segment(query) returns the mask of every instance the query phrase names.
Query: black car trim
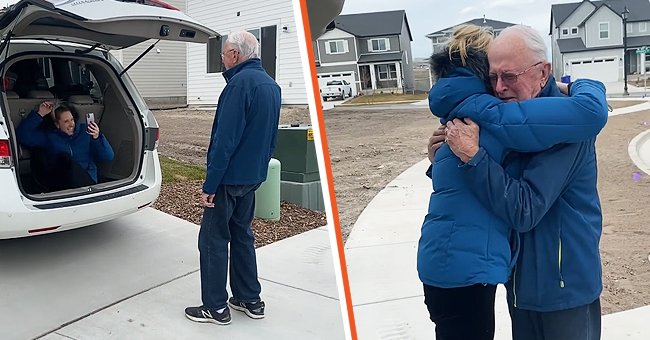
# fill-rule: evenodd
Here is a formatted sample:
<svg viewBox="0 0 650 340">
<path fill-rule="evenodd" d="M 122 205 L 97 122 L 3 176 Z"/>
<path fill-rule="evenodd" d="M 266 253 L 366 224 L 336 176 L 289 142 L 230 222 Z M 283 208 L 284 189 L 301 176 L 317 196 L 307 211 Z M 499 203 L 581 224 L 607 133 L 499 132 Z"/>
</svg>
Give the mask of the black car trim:
<svg viewBox="0 0 650 340">
<path fill-rule="evenodd" d="M 143 184 L 139 185 L 139 186 L 116 192 L 90 198 L 86 198 L 72 201 L 34 205 L 34 207 L 42 210 L 62 208 L 93 203 L 106 200 L 113 199 L 129 195 L 149 189 L 149 187 Z"/>
</svg>

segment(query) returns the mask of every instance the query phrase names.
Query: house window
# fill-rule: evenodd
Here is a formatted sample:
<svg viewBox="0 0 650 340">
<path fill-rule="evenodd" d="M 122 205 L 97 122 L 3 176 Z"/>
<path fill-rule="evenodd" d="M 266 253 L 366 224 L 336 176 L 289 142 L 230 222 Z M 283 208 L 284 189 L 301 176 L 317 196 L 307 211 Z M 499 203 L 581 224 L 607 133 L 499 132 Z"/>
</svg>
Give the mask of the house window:
<svg viewBox="0 0 650 340">
<path fill-rule="evenodd" d="M 397 73 L 395 64 L 383 64 L 381 65 L 376 65 L 376 69 L 378 76 L 379 80 L 386 80 L 397 79 Z"/>
<path fill-rule="evenodd" d="M 331 40 L 326 42 L 326 53 L 329 54 L 342 54 L 348 52 L 348 45 L 346 40 Z"/>
<path fill-rule="evenodd" d="M 600 23 L 599 24 L 599 39 L 609 39 L 609 22 L 602 22 Z"/>
<path fill-rule="evenodd" d="M 221 36 L 219 37 L 208 38 L 207 49 L 207 73 L 215 73 L 222 72 L 221 56 L 223 44 L 228 36 Z"/>
<path fill-rule="evenodd" d="M 639 32 L 646 32 L 647 30 L 647 23 L 645 22 L 640 22 L 638 28 L 639 26 Z"/>
<path fill-rule="evenodd" d="M 633 31 L 633 24 L 629 23 L 627 23 L 626 26 L 627 33 L 632 33 Z"/>
<path fill-rule="evenodd" d="M 444 37 L 435 37 L 433 40 L 435 44 L 440 44 L 445 43 L 448 39 L 449 38 L 442 36 Z"/>
<path fill-rule="evenodd" d="M 390 43 L 388 38 L 381 38 L 377 39 L 370 39 L 368 43 L 369 47 L 369 51 L 374 52 L 388 51 L 390 48 Z"/>
<path fill-rule="evenodd" d="M 572 27 L 571 30 L 571 35 L 577 35 L 578 33 L 578 27 Z"/>
<path fill-rule="evenodd" d="M 562 35 L 565 36 L 569 34 L 569 29 L 567 28 L 562 28 Z"/>
</svg>

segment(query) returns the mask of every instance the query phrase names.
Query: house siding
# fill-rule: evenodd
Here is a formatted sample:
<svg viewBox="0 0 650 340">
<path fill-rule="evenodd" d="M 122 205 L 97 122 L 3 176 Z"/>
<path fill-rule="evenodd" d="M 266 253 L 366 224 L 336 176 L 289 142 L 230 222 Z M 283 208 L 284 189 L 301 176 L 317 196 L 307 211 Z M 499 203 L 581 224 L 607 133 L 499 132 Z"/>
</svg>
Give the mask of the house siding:
<svg viewBox="0 0 650 340">
<path fill-rule="evenodd" d="M 407 26 L 405 20 L 402 24 L 402 31 L 400 37 L 400 42 L 401 48 L 404 52 L 402 58 L 404 85 L 405 89 L 409 90 L 413 90 L 415 87 L 415 83 L 413 67 L 413 57 L 411 47 L 411 43 L 409 37 Z"/>
<path fill-rule="evenodd" d="M 555 18 L 552 18 L 553 36 L 551 44 L 552 56 L 552 69 L 554 77 L 559 80 L 563 74 L 562 59 L 556 37 L 560 35 L 559 34 L 560 30 L 556 26 Z"/>
<path fill-rule="evenodd" d="M 354 64 L 353 65 L 349 65 L 327 66 L 322 66 L 317 68 L 317 73 L 320 74 L 334 73 L 347 72 L 353 72 L 355 79 L 355 81 L 359 81 L 359 79 L 357 70 L 357 66 L 358 65 Z"/>
<path fill-rule="evenodd" d="M 148 103 L 179 105 L 187 105 L 187 43 L 168 41 L 161 41 L 127 72 L 141 94 Z M 155 41 L 149 40 L 120 51 L 115 54 L 125 67 L 133 61 Z M 186 0 L 166 0 L 166 2 L 186 13 Z"/>
<path fill-rule="evenodd" d="M 307 104 L 307 92 L 301 65 L 302 63 L 298 42 L 298 34 L 302 34 L 302 28 L 296 27 L 293 9 L 291 1 L 283 0 L 243 0 L 235 2 L 225 2 L 189 1 L 187 7 L 188 15 L 223 35 L 242 29 L 246 30 L 275 25 L 277 29 L 276 66 L 276 80 L 282 89 L 282 104 Z M 216 105 L 220 93 L 226 85 L 221 73 L 207 73 L 206 63 L 207 53 L 205 44 L 188 44 L 188 102 L 192 105 Z M 282 30 L 283 26 L 287 26 L 287 33 Z"/>
<path fill-rule="evenodd" d="M 359 54 L 379 53 L 383 53 L 396 52 L 400 51 L 400 44 L 398 36 L 377 36 L 379 37 L 366 38 L 362 38 L 358 39 L 359 50 Z M 368 47 L 368 41 L 379 38 L 389 38 L 389 50 L 380 52 L 371 52 Z"/>
<path fill-rule="evenodd" d="M 312 43 L 312 47 L 314 55 L 315 61 L 318 62 L 320 61 L 320 57 L 318 47 L 318 45 L 316 41 L 315 41 L 313 42 Z"/>
<path fill-rule="evenodd" d="M 587 48 L 596 47 L 601 47 L 611 45 L 622 45 L 622 23 L 621 18 L 614 13 L 607 7 L 604 6 L 591 16 L 585 24 L 586 36 L 585 45 Z M 609 22 L 609 39 L 599 39 L 599 22 Z"/>
<path fill-rule="evenodd" d="M 325 63 L 344 62 L 349 61 L 353 62 L 357 60 L 357 56 L 355 42 L 355 38 L 333 38 L 331 39 L 324 39 L 318 41 L 318 48 L 320 51 L 320 58 L 321 63 Z M 347 41 L 348 47 L 348 52 L 339 54 L 328 54 L 326 48 L 326 44 L 333 40 L 343 40 Z"/>
<path fill-rule="evenodd" d="M 355 36 L 339 29 L 334 29 L 323 34 L 316 42 L 320 55 L 320 62 L 324 64 L 338 62 L 356 62 L 358 56 Z M 327 54 L 326 43 L 332 40 L 343 40 L 347 41 L 348 49 L 348 53 L 338 54 Z"/>
</svg>

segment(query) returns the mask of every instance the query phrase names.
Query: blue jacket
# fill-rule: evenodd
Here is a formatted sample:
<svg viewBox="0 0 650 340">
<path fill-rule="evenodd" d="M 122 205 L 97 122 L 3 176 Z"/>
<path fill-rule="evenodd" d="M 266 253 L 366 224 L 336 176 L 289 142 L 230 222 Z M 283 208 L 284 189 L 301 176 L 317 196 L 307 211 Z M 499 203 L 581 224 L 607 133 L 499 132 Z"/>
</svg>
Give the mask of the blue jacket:
<svg viewBox="0 0 650 340">
<path fill-rule="evenodd" d="M 268 165 L 275 146 L 281 103 L 280 87 L 265 71 L 262 67 L 260 58 L 252 58 L 224 72 L 227 84 L 220 95 L 211 134 L 211 139 L 207 154 L 207 173 L 203 188 L 203 193 L 214 194 L 220 184 L 237 185 L 259 184 L 266 179 Z"/>
<path fill-rule="evenodd" d="M 434 190 L 430 198 L 428 213 L 424 220 L 418 247 L 417 266 L 421 281 L 428 285 L 446 288 L 461 287 L 479 283 L 494 284 L 506 282 L 515 261 L 509 243 L 510 225 L 487 208 L 472 192 L 476 188 L 464 179 L 462 166 L 471 166 L 477 157 L 465 165 L 454 155 L 446 143 L 435 154 L 432 179 Z M 429 97 L 431 111 L 445 122 L 454 118 L 470 117 L 481 127 L 480 144 L 490 157 L 500 162 L 508 151 L 541 151 L 558 143 L 579 141 L 595 136 L 607 121 L 607 107 L 604 87 L 599 81 L 577 80 L 572 87 L 572 97 L 562 98 L 539 98 L 527 101 L 506 103 L 488 94 L 483 82 L 462 67 L 446 78 L 439 79 L 431 90 Z M 552 77 L 543 91 L 543 96 L 558 91 Z"/>
<path fill-rule="evenodd" d="M 67 155 L 82 168 L 86 170 L 95 183 L 98 183 L 96 162 L 107 162 L 112 160 L 114 156 L 113 150 L 105 136 L 101 132 L 98 139 L 93 139 L 91 135 L 86 132 L 87 128 L 86 123 L 79 123 L 75 125 L 75 129 L 71 137 L 58 129 L 46 130 L 39 128 L 44 119 L 34 110 L 23 119 L 16 130 L 17 138 L 20 143 L 30 148 L 41 148 L 46 150 L 49 160 L 53 161 L 58 155 L 63 154 Z"/>
<path fill-rule="evenodd" d="M 506 170 L 483 152 L 479 151 L 478 158 L 474 166 L 463 167 L 464 181 L 475 188 L 474 194 L 498 216 L 509 223 L 518 232 L 521 248 L 511 280 L 506 284 L 509 302 L 518 308 L 543 312 L 563 310 L 585 305 L 594 302 L 602 291 L 602 272 L 599 251 L 599 242 L 602 230 L 602 215 L 597 189 L 597 167 L 595 147 L 595 137 L 582 142 L 573 144 L 561 144 L 541 153 L 525 154 L 514 153 L 505 160 Z"/>
</svg>

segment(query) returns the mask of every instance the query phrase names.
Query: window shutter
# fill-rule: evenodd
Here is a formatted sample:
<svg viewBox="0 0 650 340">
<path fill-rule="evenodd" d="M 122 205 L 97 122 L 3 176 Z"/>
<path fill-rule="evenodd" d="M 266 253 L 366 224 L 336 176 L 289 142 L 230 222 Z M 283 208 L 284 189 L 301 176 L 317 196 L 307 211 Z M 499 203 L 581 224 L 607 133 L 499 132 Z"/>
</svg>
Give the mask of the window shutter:
<svg viewBox="0 0 650 340">
<path fill-rule="evenodd" d="M 325 43 L 326 54 L 331 54 L 331 50 L 330 43 L 331 42 L 327 41 Z"/>
<path fill-rule="evenodd" d="M 372 40 L 367 40 L 368 47 L 368 51 L 373 51 L 372 42 Z"/>
<path fill-rule="evenodd" d="M 386 50 L 390 50 L 390 40 L 389 38 L 385 38 L 385 40 Z"/>
<path fill-rule="evenodd" d="M 344 52 L 347 52 L 345 53 L 349 52 L 348 41 L 349 40 L 343 40 L 344 50 Z"/>
</svg>

